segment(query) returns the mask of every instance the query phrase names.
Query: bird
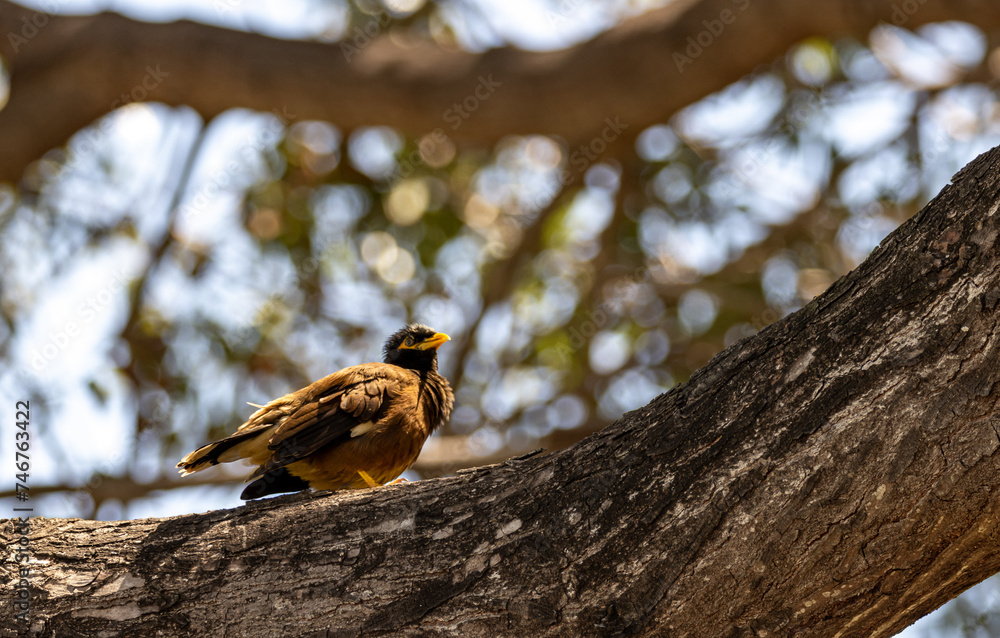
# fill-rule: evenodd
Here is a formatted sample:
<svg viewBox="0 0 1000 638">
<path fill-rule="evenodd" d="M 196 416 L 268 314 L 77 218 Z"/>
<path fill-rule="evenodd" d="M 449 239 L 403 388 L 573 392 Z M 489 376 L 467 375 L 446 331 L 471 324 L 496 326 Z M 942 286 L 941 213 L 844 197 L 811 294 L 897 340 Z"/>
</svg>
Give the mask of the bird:
<svg viewBox="0 0 1000 638">
<path fill-rule="evenodd" d="M 242 500 L 257 499 L 267 495 L 305 490 L 339 490 L 375 487 L 393 482 L 415 462 L 427 438 L 450 417 L 455 398 L 449 382 L 437 370 L 437 349 L 451 338 L 422 324 L 413 323 L 403 327 L 388 338 L 383 349 L 383 361 L 355 365 L 330 374 L 301 389 L 278 398 L 258 408 L 232 435 L 189 452 L 177 465 L 182 477 L 218 464 L 241 460 L 258 467 L 245 479 L 249 484 L 240 495 Z"/>
</svg>

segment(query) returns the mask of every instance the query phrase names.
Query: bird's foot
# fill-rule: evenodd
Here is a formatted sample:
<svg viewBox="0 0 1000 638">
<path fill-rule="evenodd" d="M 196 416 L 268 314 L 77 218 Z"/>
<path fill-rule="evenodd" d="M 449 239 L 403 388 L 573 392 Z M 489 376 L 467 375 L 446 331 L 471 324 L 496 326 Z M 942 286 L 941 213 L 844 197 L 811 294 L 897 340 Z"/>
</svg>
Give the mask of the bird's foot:
<svg viewBox="0 0 1000 638">
<path fill-rule="evenodd" d="M 384 484 L 377 483 L 367 472 L 358 469 L 358 474 L 370 488 L 378 487 Z M 408 480 L 402 477 L 401 477 L 383 485 L 395 485 L 408 482 Z"/>
<path fill-rule="evenodd" d="M 362 470 L 358 470 L 359 475 L 365 482 L 368 486 L 372 488 L 380 486 L 368 473 Z"/>
</svg>

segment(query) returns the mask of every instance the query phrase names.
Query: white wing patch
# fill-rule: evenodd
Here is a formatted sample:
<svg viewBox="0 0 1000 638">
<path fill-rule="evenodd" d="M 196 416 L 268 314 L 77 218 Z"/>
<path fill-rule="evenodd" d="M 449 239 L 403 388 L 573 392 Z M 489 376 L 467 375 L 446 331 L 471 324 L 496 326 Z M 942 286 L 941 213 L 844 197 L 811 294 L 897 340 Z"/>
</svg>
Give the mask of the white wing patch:
<svg viewBox="0 0 1000 638">
<path fill-rule="evenodd" d="M 350 430 L 350 436 L 353 438 L 363 435 L 374 429 L 375 425 L 373 421 L 367 421 L 369 422 L 362 423 L 355 426 Z"/>
</svg>

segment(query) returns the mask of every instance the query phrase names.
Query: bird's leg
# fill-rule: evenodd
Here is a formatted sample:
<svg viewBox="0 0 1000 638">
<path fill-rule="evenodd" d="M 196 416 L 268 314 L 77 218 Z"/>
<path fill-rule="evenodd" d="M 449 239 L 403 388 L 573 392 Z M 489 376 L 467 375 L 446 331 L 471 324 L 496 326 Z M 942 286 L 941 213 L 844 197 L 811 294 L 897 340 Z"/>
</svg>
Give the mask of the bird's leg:
<svg viewBox="0 0 1000 638">
<path fill-rule="evenodd" d="M 400 477 L 388 483 L 385 484 L 388 485 L 393 485 L 397 484 L 406 483 L 408 482 L 408 480 L 402 477 Z"/>
<path fill-rule="evenodd" d="M 358 470 L 359 476 L 366 482 L 368 486 L 372 488 L 380 486 L 380 484 L 375 481 L 368 473 L 362 470 Z"/>
</svg>

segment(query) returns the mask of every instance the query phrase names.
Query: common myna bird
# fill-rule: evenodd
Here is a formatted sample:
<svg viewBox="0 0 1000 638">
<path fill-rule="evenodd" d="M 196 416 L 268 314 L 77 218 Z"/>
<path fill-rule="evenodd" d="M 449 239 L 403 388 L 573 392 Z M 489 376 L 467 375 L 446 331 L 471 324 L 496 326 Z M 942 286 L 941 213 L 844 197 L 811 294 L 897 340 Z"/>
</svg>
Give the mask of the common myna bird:
<svg viewBox="0 0 1000 638">
<path fill-rule="evenodd" d="M 182 477 L 220 463 L 244 459 L 258 468 L 246 479 L 253 482 L 240 494 L 243 500 L 306 489 L 333 490 L 373 487 L 393 481 L 415 462 L 427 437 L 450 416 L 455 399 L 448 381 L 437 372 L 437 349 L 451 338 L 420 324 L 410 324 L 392 335 L 384 345 L 384 362 L 363 364 L 346 368 L 262 406 L 230 436 L 189 453 L 177 465 Z"/>
</svg>

